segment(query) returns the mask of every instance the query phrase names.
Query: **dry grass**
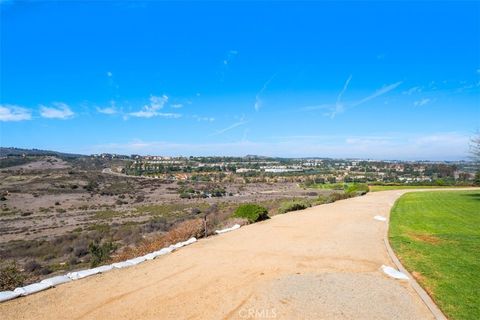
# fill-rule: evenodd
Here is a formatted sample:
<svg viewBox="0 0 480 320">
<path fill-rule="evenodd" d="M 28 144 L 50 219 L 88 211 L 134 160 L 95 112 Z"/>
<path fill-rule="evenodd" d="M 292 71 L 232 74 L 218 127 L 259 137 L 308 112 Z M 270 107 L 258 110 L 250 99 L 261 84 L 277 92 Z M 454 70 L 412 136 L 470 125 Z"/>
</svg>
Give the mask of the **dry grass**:
<svg viewBox="0 0 480 320">
<path fill-rule="evenodd" d="M 184 241 L 191 237 L 201 237 L 203 230 L 203 223 L 202 219 L 194 219 L 185 221 L 178 224 L 172 229 L 166 233 L 152 238 L 143 240 L 137 247 L 128 247 L 112 259 L 115 261 L 122 261 L 144 255 L 168 246 L 181 241 Z"/>
<path fill-rule="evenodd" d="M 436 236 L 434 235 L 427 234 L 409 233 L 408 236 L 414 240 L 424 242 L 431 244 L 437 244 L 441 242 L 442 240 Z"/>
</svg>

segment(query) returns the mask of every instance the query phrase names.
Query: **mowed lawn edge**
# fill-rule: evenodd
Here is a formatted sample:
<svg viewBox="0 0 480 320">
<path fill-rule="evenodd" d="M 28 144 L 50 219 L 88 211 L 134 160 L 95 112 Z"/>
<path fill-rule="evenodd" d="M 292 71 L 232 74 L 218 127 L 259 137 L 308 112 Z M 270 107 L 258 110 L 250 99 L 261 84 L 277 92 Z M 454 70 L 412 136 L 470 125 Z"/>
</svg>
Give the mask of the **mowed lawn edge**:
<svg viewBox="0 0 480 320">
<path fill-rule="evenodd" d="M 398 199 L 392 208 L 390 216 L 389 241 L 397 256 L 403 264 L 430 295 L 449 319 L 480 319 L 480 191 L 436 191 L 407 193 Z"/>
<path fill-rule="evenodd" d="M 398 186 L 392 185 L 370 185 L 369 187 L 369 191 L 372 192 L 376 192 L 393 190 L 418 189 L 432 189 L 447 188 L 451 189 L 452 188 L 464 188 L 469 186 L 459 186 L 461 185 L 453 186 L 435 186 L 429 185 L 425 186 L 419 185 L 396 185 Z"/>
</svg>

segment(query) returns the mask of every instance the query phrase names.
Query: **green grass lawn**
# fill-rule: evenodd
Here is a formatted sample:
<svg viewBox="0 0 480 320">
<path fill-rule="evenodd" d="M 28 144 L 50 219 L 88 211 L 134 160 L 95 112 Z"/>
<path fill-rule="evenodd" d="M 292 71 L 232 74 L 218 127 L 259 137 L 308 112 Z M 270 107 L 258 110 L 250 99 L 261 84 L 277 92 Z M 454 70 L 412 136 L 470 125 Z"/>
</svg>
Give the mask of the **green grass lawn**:
<svg viewBox="0 0 480 320">
<path fill-rule="evenodd" d="M 440 188 L 455 188 L 456 186 L 422 186 L 402 185 L 396 185 L 398 186 L 392 185 L 372 185 L 370 186 L 369 187 L 371 192 L 382 191 L 392 190 L 409 189 L 421 189 Z M 459 187 L 466 187 L 464 186 L 457 186 Z"/>
<path fill-rule="evenodd" d="M 414 192 L 403 195 L 396 203 L 391 211 L 389 237 L 391 245 L 404 266 L 416 277 L 418 281 L 434 299 L 437 304 L 450 319 L 480 319 L 480 191 L 437 191 L 435 192 Z"/>
</svg>

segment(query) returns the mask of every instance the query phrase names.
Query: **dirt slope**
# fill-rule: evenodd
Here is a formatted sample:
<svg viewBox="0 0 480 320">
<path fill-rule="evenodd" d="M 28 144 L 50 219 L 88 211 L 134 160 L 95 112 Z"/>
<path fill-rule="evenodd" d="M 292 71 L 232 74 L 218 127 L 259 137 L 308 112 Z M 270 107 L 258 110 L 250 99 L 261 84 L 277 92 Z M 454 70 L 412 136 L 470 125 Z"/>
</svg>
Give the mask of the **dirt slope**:
<svg viewBox="0 0 480 320">
<path fill-rule="evenodd" d="M 389 191 L 368 194 L 364 196 L 274 217 L 270 220 L 242 228 L 234 232 L 200 241 L 177 252 L 137 266 L 73 282 L 27 297 L 0 304 L 1 319 L 241 319 L 432 319 L 432 315 L 413 290 L 408 281 L 400 281 L 389 278 L 381 272 L 380 265 L 392 265 L 383 242 L 387 224 L 372 219 L 376 215 L 387 216 L 395 200 L 406 191 Z"/>
</svg>

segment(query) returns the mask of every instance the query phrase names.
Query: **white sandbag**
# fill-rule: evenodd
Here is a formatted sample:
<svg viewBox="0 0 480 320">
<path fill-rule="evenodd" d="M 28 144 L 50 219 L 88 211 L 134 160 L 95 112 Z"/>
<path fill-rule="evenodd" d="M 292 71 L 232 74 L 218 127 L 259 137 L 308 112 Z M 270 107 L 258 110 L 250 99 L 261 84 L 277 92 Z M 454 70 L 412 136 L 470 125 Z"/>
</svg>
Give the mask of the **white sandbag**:
<svg viewBox="0 0 480 320">
<path fill-rule="evenodd" d="M 109 271 L 113 269 L 113 266 L 109 265 L 102 265 L 104 266 L 100 266 L 93 269 L 91 270 L 95 270 L 101 273 L 104 273 Z"/>
<path fill-rule="evenodd" d="M 23 287 L 17 288 L 13 291 L 16 293 L 20 294 L 21 296 L 25 296 L 31 294 L 45 290 L 53 286 L 50 285 L 45 283 L 40 283 L 42 282 L 38 283 L 34 283 Z"/>
<path fill-rule="evenodd" d="M 77 280 L 100 273 L 106 272 L 112 269 L 114 267 L 110 265 L 104 265 L 106 266 L 95 267 L 97 268 L 83 270 L 75 272 L 68 273 L 67 276 L 68 277 L 73 280 Z"/>
<path fill-rule="evenodd" d="M 96 274 L 96 273 L 91 271 L 91 269 L 88 269 L 84 270 L 67 273 L 67 277 L 68 277 L 73 280 L 77 280 L 80 279 Z"/>
<path fill-rule="evenodd" d="M 382 267 L 381 267 L 384 273 L 396 279 L 407 280 L 409 279 L 408 276 L 401 272 L 393 268 L 388 266 L 382 265 Z"/>
<path fill-rule="evenodd" d="M 220 234 L 232 231 L 237 229 L 241 227 L 240 226 L 239 224 L 235 224 L 235 225 L 229 228 L 224 229 L 220 230 L 216 230 L 215 233 Z"/>
<path fill-rule="evenodd" d="M 176 249 L 178 249 L 184 246 L 184 243 L 183 242 L 179 242 L 173 245 L 175 248 Z"/>
<path fill-rule="evenodd" d="M 2 302 L 10 300 L 20 296 L 20 293 L 12 291 L 1 291 L 0 294 L 0 302 Z"/>
<path fill-rule="evenodd" d="M 159 256 L 167 254 L 172 252 L 173 251 L 169 248 L 161 248 L 163 249 L 153 252 L 158 256 Z"/>
<path fill-rule="evenodd" d="M 41 283 L 43 283 L 48 284 L 52 286 L 56 286 L 64 283 L 72 281 L 72 279 L 65 275 L 60 275 L 62 276 L 57 276 L 45 279 L 40 282 Z"/>
<path fill-rule="evenodd" d="M 118 269 L 120 269 L 132 266 L 133 264 L 127 261 L 124 261 L 120 262 L 111 264 L 112 267 Z"/>
<path fill-rule="evenodd" d="M 145 261 L 146 260 L 144 256 L 140 257 L 139 257 L 127 260 L 126 262 L 128 262 L 133 265 L 136 265 Z"/>
<path fill-rule="evenodd" d="M 373 217 L 375 218 L 373 219 L 384 222 L 387 220 L 386 217 L 380 216 L 381 215 L 377 215 Z"/>
<path fill-rule="evenodd" d="M 194 237 L 191 238 L 183 242 L 184 245 L 189 245 L 196 242 L 198 240 Z"/>
<path fill-rule="evenodd" d="M 148 254 L 147 254 L 143 256 L 146 260 L 152 260 L 156 258 L 156 257 L 160 255 L 161 254 L 156 253 L 158 252 L 153 252 Z"/>
</svg>

